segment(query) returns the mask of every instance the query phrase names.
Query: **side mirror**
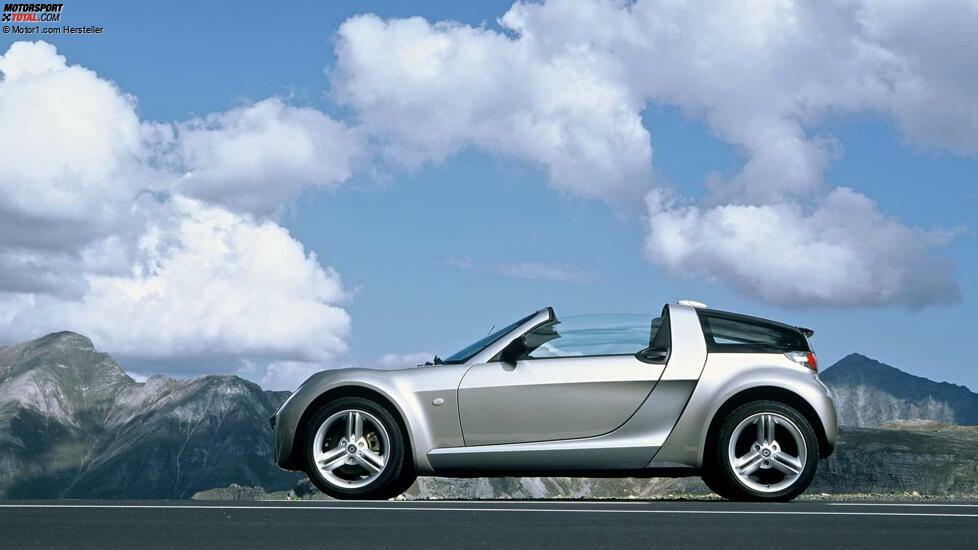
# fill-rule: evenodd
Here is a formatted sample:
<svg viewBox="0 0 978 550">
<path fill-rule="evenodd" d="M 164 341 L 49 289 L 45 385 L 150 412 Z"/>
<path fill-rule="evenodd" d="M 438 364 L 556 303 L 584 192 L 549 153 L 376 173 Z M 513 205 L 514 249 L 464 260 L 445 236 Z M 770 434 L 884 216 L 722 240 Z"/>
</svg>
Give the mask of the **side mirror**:
<svg viewBox="0 0 978 550">
<path fill-rule="evenodd" d="M 509 343 L 500 353 L 499 357 L 501 362 L 515 366 L 518 360 L 523 357 L 528 349 L 524 337 L 520 336 Z"/>
</svg>

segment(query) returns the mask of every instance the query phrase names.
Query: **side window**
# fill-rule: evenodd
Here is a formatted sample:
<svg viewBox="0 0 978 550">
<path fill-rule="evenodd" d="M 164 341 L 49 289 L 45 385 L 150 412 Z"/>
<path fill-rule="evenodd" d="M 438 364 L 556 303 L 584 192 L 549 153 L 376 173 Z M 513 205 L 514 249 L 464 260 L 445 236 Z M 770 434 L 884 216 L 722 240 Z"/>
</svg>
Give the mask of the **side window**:
<svg viewBox="0 0 978 550">
<path fill-rule="evenodd" d="M 800 330 L 787 326 L 762 321 L 711 312 L 700 312 L 700 318 L 707 344 L 708 350 L 715 352 L 762 352 L 810 351 L 807 340 Z"/>
<path fill-rule="evenodd" d="M 612 355 L 630 355 L 649 347 L 651 338 L 652 317 L 648 315 L 580 315 L 556 320 L 544 324 L 524 336 L 527 349 L 522 358 L 544 358 Z"/>
</svg>

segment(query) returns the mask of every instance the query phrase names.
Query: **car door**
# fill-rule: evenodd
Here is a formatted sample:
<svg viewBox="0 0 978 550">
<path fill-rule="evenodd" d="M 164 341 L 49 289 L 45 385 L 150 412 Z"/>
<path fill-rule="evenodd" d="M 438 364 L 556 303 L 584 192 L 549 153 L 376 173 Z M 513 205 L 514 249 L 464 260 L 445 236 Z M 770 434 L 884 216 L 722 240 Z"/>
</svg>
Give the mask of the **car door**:
<svg viewBox="0 0 978 550">
<path fill-rule="evenodd" d="M 461 426 L 466 446 L 573 439 L 602 435 L 619 427 L 638 409 L 659 379 L 664 369 L 664 360 L 657 362 L 639 359 L 635 352 L 649 347 L 651 316 L 635 316 L 642 319 L 630 319 L 627 330 L 609 331 L 598 321 L 573 318 L 540 327 L 527 334 L 532 351 L 514 363 L 498 360 L 472 366 L 462 378 L 458 393 Z M 595 343 L 594 332 L 598 330 L 601 342 Z M 585 353 L 589 351 L 626 353 Z"/>
</svg>

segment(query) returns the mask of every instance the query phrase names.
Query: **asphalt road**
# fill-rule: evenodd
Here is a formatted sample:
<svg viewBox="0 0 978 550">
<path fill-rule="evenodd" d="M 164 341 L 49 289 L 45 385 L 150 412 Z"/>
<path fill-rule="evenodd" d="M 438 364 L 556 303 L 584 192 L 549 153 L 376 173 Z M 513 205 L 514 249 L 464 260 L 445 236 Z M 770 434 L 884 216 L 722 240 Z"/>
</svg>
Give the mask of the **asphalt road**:
<svg viewBox="0 0 978 550">
<path fill-rule="evenodd" d="M 501 501 L 377 502 L 258 502 L 138 501 L 0 501 L 0 548 L 321 548 L 456 548 L 645 547 L 802 548 L 851 547 L 882 548 L 978 548 L 978 503 L 930 504 L 866 504 L 798 502 L 782 504 L 758 504 L 715 502 Z"/>
</svg>

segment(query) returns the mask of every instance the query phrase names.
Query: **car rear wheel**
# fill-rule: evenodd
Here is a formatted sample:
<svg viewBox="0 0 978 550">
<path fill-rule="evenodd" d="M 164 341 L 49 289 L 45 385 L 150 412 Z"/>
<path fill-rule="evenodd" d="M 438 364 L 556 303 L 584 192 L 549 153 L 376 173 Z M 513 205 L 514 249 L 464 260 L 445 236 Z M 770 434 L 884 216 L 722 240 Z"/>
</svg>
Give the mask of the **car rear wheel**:
<svg viewBox="0 0 978 550">
<path fill-rule="evenodd" d="M 772 401 L 755 401 L 738 407 L 725 418 L 719 430 L 719 440 L 712 450 L 713 454 L 708 473 L 703 477 L 710 488 L 722 496 L 731 500 L 778 501 L 790 500 L 803 492 L 811 482 L 815 474 L 819 454 L 817 438 L 808 420 L 795 409 L 783 403 Z"/>
<path fill-rule="evenodd" d="M 405 482 L 414 478 L 413 472 L 406 468 L 406 438 L 390 411 L 373 401 L 358 397 L 348 397 L 332 401 L 314 414 L 305 431 L 305 451 L 308 477 L 317 487 L 329 496 L 340 499 L 386 499 L 397 495 L 406 488 Z"/>
</svg>

